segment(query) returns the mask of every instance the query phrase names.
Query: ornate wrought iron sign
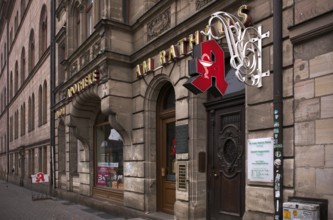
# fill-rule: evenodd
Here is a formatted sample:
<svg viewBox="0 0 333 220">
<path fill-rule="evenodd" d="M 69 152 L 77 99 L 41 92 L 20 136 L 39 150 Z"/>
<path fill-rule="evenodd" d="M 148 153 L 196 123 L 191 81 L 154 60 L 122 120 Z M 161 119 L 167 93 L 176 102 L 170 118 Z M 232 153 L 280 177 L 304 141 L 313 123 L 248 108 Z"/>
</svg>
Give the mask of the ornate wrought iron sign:
<svg viewBox="0 0 333 220">
<path fill-rule="evenodd" d="M 209 41 L 211 39 L 219 40 L 225 38 L 227 42 L 230 55 L 230 65 L 236 70 L 235 74 L 239 80 L 249 85 L 260 87 L 262 86 L 262 77 L 269 76 L 270 71 L 262 72 L 262 39 L 269 37 L 269 32 L 262 34 L 262 26 L 254 27 L 247 27 L 235 16 L 226 12 L 220 11 L 219 12 L 213 13 L 210 18 L 208 23 L 208 27 L 206 31 L 201 31 L 201 33 L 208 37 Z M 223 31 L 219 32 L 214 31 L 214 24 L 221 23 Z M 224 60 L 219 61 L 224 63 Z"/>
</svg>

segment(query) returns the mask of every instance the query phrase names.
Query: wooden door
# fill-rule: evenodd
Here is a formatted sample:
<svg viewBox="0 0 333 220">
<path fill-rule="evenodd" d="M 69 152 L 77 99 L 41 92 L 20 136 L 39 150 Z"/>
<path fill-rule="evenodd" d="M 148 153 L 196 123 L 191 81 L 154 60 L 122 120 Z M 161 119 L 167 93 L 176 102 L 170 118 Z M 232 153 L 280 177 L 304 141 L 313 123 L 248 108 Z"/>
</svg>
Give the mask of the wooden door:
<svg viewBox="0 0 333 220">
<path fill-rule="evenodd" d="M 236 220 L 242 219 L 245 205 L 245 165 L 244 130 L 244 99 L 237 99 L 226 102 L 222 102 L 209 110 L 209 133 L 208 156 L 208 176 L 208 207 L 207 214 L 209 219 Z"/>
<path fill-rule="evenodd" d="M 175 168 L 176 154 L 175 150 L 176 145 L 175 134 L 175 111 L 174 92 L 173 88 L 169 86 L 170 87 L 164 87 L 159 97 L 158 105 L 157 118 L 157 155 L 156 159 L 157 167 L 157 210 L 163 212 L 171 214 L 175 213 L 174 212 L 175 194 Z"/>
</svg>

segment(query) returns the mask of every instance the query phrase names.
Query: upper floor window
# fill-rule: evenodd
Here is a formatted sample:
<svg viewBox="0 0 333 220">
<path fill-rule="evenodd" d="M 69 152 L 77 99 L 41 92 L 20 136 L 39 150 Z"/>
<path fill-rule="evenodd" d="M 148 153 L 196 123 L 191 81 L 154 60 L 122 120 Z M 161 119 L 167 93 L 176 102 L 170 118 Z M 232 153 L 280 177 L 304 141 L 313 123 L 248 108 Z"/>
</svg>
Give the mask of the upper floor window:
<svg viewBox="0 0 333 220">
<path fill-rule="evenodd" d="M 35 126 L 35 98 L 33 93 L 31 97 L 29 97 L 28 110 L 28 131 L 30 131 L 34 130 Z"/>
<path fill-rule="evenodd" d="M 86 33 L 87 37 L 91 35 L 93 31 L 93 0 L 86 0 Z"/>
<path fill-rule="evenodd" d="M 21 86 L 22 86 L 25 80 L 26 63 L 25 53 L 25 49 L 23 46 L 21 53 L 21 61 L 20 66 L 21 70 L 20 68 L 21 82 Z"/>
<path fill-rule="evenodd" d="M 45 51 L 47 47 L 47 10 L 45 4 L 42 9 L 40 17 L 39 34 L 39 51 L 40 57 L 42 56 Z"/>
<path fill-rule="evenodd" d="M 21 136 L 25 135 L 26 120 L 25 113 L 26 109 L 25 111 L 25 104 L 24 102 L 22 106 L 21 104 Z"/>
<path fill-rule="evenodd" d="M 47 83 L 45 80 L 43 86 L 41 84 L 39 88 L 38 99 L 38 125 L 40 126 L 47 123 Z"/>
<path fill-rule="evenodd" d="M 18 63 L 16 60 L 15 65 L 15 69 L 14 84 L 14 93 L 16 94 L 18 90 L 18 82 L 19 78 L 18 71 Z"/>
<path fill-rule="evenodd" d="M 19 122 L 19 112 L 18 109 L 15 113 L 14 118 L 14 129 L 15 139 L 18 139 L 18 135 L 19 131 L 18 132 L 19 128 L 18 126 Z"/>
<path fill-rule="evenodd" d="M 43 110 L 42 112 L 43 106 L 42 95 L 43 93 L 41 84 L 39 87 L 38 98 L 38 126 L 41 126 L 42 124 L 42 114 Z"/>
<path fill-rule="evenodd" d="M 29 56 L 28 54 L 29 60 L 29 64 L 28 69 L 29 67 L 28 71 L 31 72 L 34 67 L 35 63 L 35 43 L 34 30 L 32 29 L 30 33 L 29 42 Z"/>
<path fill-rule="evenodd" d="M 16 36 L 18 29 L 18 11 L 17 11 L 14 21 L 14 30 Z"/>
<path fill-rule="evenodd" d="M 4 47 L 4 65 L 6 63 L 7 53 L 7 45 L 5 42 Z"/>
<path fill-rule="evenodd" d="M 21 20 L 22 18 L 23 17 L 26 5 L 26 0 L 21 0 Z"/>
<path fill-rule="evenodd" d="M 80 32 L 81 32 L 80 28 L 81 24 L 80 15 L 80 11 L 79 6 L 78 6 L 74 8 L 73 15 L 73 20 L 74 18 L 73 25 L 74 25 L 73 30 L 73 48 L 77 48 L 79 46 L 80 42 Z"/>
<path fill-rule="evenodd" d="M 10 120 L 9 127 L 10 130 L 9 139 L 11 143 L 13 140 L 13 130 L 14 132 L 13 127 L 13 116 L 11 116 L 9 122 Z"/>
<path fill-rule="evenodd" d="M 11 71 L 10 76 L 10 80 L 9 84 L 10 82 L 9 89 L 9 98 L 12 99 L 13 97 L 13 74 Z"/>
<path fill-rule="evenodd" d="M 43 114 L 42 120 L 43 124 L 46 124 L 47 122 L 47 111 L 48 113 L 47 108 L 47 83 L 48 82 L 44 81 L 43 88 L 43 92 L 42 97 L 43 105 L 42 116 Z"/>
</svg>

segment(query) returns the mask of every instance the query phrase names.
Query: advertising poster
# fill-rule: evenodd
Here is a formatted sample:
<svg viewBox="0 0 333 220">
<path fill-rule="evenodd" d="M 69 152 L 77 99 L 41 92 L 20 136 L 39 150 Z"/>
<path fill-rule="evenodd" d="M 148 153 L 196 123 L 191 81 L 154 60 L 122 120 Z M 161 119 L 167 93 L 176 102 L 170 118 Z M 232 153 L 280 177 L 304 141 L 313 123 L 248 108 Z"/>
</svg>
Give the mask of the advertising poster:
<svg viewBox="0 0 333 220">
<path fill-rule="evenodd" d="M 269 182 L 269 183 L 273 182 L 273 149 L 274 151 L 273 144 L 273 138 L 260 138 L 256 139 L 248 139 L 248 177 L 249 181 L 262 182 Z"/>
<path fill-rule="evenodd" d="M 103 186 L 112 187 L 112 182 L 116 180 L 117 180 L 118 176 L 117 175 L 117 170 L 119 166 L 119 163 L 115 162 L 114 163 L 106 162 L 100 162 L 99 164 L 98 162 L 97 173 L 97 181 L 96 185 L 99 186 Z"/>
<path fill-rule="evenodd" d="M 97 171 L 97 181 L 96 185 L 99 186 L 107 186 L 108 184 L 109 179 L 110 181 L 111 175 L 111 168 L 108 166 L 98 166 Z"/>
</svg>

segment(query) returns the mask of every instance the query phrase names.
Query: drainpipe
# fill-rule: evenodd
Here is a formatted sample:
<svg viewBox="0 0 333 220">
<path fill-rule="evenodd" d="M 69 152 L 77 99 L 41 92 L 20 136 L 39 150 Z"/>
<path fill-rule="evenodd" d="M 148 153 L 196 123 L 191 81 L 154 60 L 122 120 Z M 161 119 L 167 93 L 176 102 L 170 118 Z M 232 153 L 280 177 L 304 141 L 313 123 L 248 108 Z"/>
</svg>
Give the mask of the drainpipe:
<svg viewBox="0 0 333 220">
<path fill-rule="evenodd" d="M 275 213 L 274 220 L 282 220 L 283 186 L 283 107 L 282 70 L 283 65 L 282 56 L 282 0 L 274 0 L 273 3 L 273 56 L 273 84 L 273 99 L 274 113 L 273 111 L 274 129 L 273 133 L 274 135 L 274 203 Z"/>
<path fill-rule="evenodd" d="M 6 21 L 7 25 L 6 23 L 7 29 L 6 27 L 7 35 L 7 43 L 6 47 L 7 47 L 5 52 L 6 52 L 4 56 L 5 56 L 6 62 L 7 80 L 7 94 L 5 102 L 5 109 L 7 117 L 7 129 L 6 142 L 7 147 L 6 149 L 7 163 L 7 167 L 6 180 L 8 184 L 9 172 L 10 169 L 9 164 L 9 146 L 10 132 L 11 132 L 9 129 L 9 110 L 10 96 L 9 79 L 10 81 L 9 66 L 9 58 L 8 53 L 9 55 L 9 51 L 10 45 L 9 47 L 10 42 L 9 35 L 9 22 L 7 16 L 7 14 L 5 17 Z"/>
<path fill-rule="evenodd" d="M 51 149 L 50 158 L 50 166 L 51 182 L 52 188 L 50 187 L 50 191 L 51 189 L 54 194 L 55 184 L 55 131 L 55 115 L 54 111 L 55 99 L 54 88 L 55 90 L 55 0 L 51 0 L 51 26 L 50 35 L 51 39 L 50 52 L 50 102 L 50 145 Z"/>
</svg>

